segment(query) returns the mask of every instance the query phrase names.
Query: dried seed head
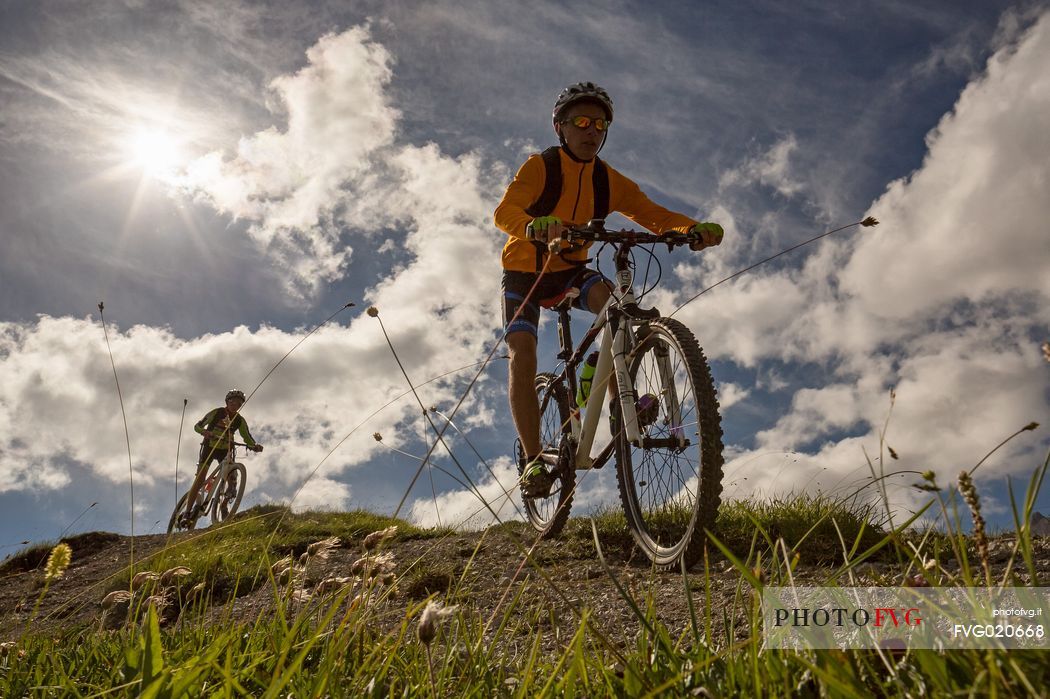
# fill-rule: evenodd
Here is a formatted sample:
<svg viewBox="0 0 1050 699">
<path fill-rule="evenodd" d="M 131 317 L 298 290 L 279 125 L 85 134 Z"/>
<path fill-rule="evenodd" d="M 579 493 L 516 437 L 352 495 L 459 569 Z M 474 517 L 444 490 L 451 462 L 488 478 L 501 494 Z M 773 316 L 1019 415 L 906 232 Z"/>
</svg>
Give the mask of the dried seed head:
<svg viewBox="0 0 1050 699">
<path fill-rule="evenodd" d="M 171 568 L 162 573 L 159 579 L 159 581 L 162 586 L 166 586 L 171 583 L 172 580 L 190 575 L 192 574 L 192 570 L 184 566 L 176 566 L 178 567 Z"/>
<path fill-rule="evenodd" d="M 324 594 L 342 589 L 352 583 L 355 578 L 349 577 L 333 577 L 322 580 L 315 588 L 316 594 Z"/>
<path fill-rule="evenodd" d="M 450 616 L 454 613 L 456 606 L 444 607 L 442 603 L 437 601 L 429 601 L 421 616 L 417 629 L 417 633 L 419 638 L 424 644 L 429 645 L 434 639 L 442 621 Z"/>
<path fill-rule="evenodd" d="M 912 484 L 917 489 L 929 492 L 938 492 L 940 489 L 936 482 L 936 473 L 932 470 L 927 470 L 920 474 L 925 483 Z"/>
<path fill-rule="evenodd" d="M 65 543 L 60 543 L 53 548 L 47 560 L 45 571 L 45 579 L 50 580 L 61 578 L 71 561 L 72 553 L 71 547 Z"/>
<path fill-rule="evenodd" d="M 109 609 L 119 603 L 125 603 L 130 601 L 132 597 L 132 593 L 126 590 L 116 590 L 105 596 L 101 602 L 101 607 L 104 609 Z"/>
<path fill-rule="evenodd" d="M 382 437 L 381 433 L 377 432 L 376 431 L 373 435 L 374 440 L 378 442 L 381 442 L 383 438 Z"/>
<path fill-rule="evenodd" d="M 976 550 L 986 574 L 986 579 L 990 581 L 990 564 L 988 552 L 988 544 L 985 532 L 985 521 L 981 513 L 978 494 L 970 474 L 965 470 L 960 473 L 958 480 L 960 491 L 971 512 L 974 526 L 973 536 Z"/>
<path fill-rule="evenodd" d="M 382 543 L 390 539 L 396 532 L 398 528 L 396 524 L 385 529 L 374 532 L 366 536 L 364 540 L 364 549 L 371 551 Z"/>
<path fill-rule="evenodd" d="M 370 306 L 367 310 L 367 314 L 371 317 L 378 317 L 379 313 L 378 309 L 374 306 Z"/>
<path fill-rule="evenodd" d="M 137 590 L 147 583 L 156 581 L 160 579 L 160 575 L 151 571 L 141 571 L 132 578 L 131 585 L 131 591 Z"/>
<path fill-rule="evenodd" d="M 861 222 L 861 226 L 868 227 L 878 225 L 879 221 L 870 216 L 866 218 Z"/>
<path fill-rule="evenodd" d="M 351 572 L 356 575 L 366 578 L 370 578 L 392 572 L 396 565 L 392 554 L 388 552 L 382 554 L 365 556 L 355 561 L 351 566 Z"/>
<path fill-rule="evenodd" d="M 158 608 L 158 610 L 162 609 L 168 605 L 169 601 L 166 595 L 160 594 L 162 595 L 154 595 L 147 597 L 144 601 L 145 606 L 154 606 Z"/>
<path fill-rule="evenodd" d="M 887 444 L 887 449 L 889 454 L 892 459 L 897 460 L 899 459 L 897 452 L 891 447 Z"/>
<path fill-rule="evenodd" d="M 321 560 L 327 560 L 329 552 L 340 545 L 340 539 L 337 537 L 331 537 L 311 544 L 307 548 L 306 554 L 308 558 L 317 558 Z"/>
</svg>

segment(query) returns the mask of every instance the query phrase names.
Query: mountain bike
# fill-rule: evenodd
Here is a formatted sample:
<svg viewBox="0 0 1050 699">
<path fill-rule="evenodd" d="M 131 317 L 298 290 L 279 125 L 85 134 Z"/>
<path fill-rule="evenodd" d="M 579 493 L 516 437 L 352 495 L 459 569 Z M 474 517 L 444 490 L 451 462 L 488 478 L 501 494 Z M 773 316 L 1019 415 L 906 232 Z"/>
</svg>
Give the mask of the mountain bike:
<svg viewBox="0 0 1050 699">
<path fill-rule="evenodd" d="M 190 514 L 185 519 L 179 518 L 186 510 L 186 502 L 189 492 L 185 493 L 178 501 L 169 521 L 168 533 L 195 529 L 198 519 L 208 513 L 213 523 L 219 523 L 236 513 L 244 493 L 246 478 L 246 470 L 243 464 L 235 462 L 236 447 L 247 447 L 248 445 L 237 442 L 233 442 L 225 457 L 217 464 L 198 491 L 195 504 Z"/>
<path fill-rule="evenodd" d="M 662 316 L 656 308 L 640 309 L 634 293 L 631 254 L 634 247 L 662 243 L 671 249 L 698 241 L 696 235 L 675 233 L 660 235 L 629 230 L 605 231 L 603 220 L 593 220 L 584 227 L 567 228 L 559 244 L 577 248 L 590 241 L 612 244 L 616 272 L 613 293 L 575 349 L 572 342 L 569 312 L 576 288 L 556 299 L 540 300 L 540 305 L 557 311 L 561 371 L 539 373 L 534 381 L 541 413 L 541 457 L 555 480 L 547 495 L 523 498 L 528 522 L 544 537 L 555 537 L 567 522 L 579 470 L 600 468 L 615 456 L 618 489 L 629 528 L 637 544 L 657 568 L 683 562 L 688 567 L 702 555 L 706 529 L 713 529 L 720 501 L 723 460 L 722 431 L 714 385 L 706 359 L 693 333 L 678 320 Z M 599 353 L 589 398 L 581 409 L 571 399 L 577 395 L 577 372 L 600 333 Z M 592 457 L 591 452 L 607 393 L 612 439 Z M 526 464 L 520 442 L 516 442 L 519 475 Z"/>
</svg>

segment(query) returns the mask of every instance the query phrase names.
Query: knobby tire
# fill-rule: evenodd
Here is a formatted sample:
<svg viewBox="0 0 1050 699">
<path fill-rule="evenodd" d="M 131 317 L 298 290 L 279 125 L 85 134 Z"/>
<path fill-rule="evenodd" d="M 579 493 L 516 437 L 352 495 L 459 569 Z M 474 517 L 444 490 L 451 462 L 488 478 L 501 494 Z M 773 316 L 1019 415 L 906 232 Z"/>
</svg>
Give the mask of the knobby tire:
<svg viewBox="0 0 1050 699">
<path fill-rule="evenodd" d="M 679 429 L 691 443 L 683 452 L 664 446 L 645 448 L 630 445 L 622 428 L 616 436 L 617 482 L 627 522 L 636 543 L 657 568 L 667 568 L 684 560 L 687 568 L 702 556 L 706 538 L 705 529 L 713 530 L 720 502 L 723 461 L 722 433 L 716 395 L 709 367 L 696 338 L 682 323 L 670 318 L 659 318 L 640 328 L 635 346 L 627 357 L 628 371 L 638 396 L 650 393 L 659 397 L 659 408 L 651 422 L 642 427 L 642 437 L 659 438 L 675 437 Z M 670 394 L 660 374 L 658 356 L 666 351 L 680 408 L 677 428 L 672 420 L 667 398 Z M 614 409 L 622 423 L 623 417 L 617 404 Z"/>
</svg>

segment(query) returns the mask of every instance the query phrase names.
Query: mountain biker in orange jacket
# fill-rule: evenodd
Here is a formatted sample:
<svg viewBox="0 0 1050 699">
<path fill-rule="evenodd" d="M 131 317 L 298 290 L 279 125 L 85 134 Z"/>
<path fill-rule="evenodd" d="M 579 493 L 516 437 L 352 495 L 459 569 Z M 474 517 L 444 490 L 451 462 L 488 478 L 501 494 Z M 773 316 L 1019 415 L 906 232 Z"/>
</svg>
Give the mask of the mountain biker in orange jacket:
<svg viewBox="0 0 1050 699">
<path fill-rule="evenodd" d="M 207 469 L 212 461 L 222 462 L 233 445 L 233 432 L 238 431 L 248 448 L 256 452 L 261 452 L 264 448 L 255 442 L 248 429 L 246 421 L 238 412 L 245 402 L 245 394 L 237 389 L 232 389 L 225 396 L 225 407 L 216 408 L 210 411 L 194 425 L 194 430 L 203 436 L 196 476 L 188 492 L 185 517 L 189 517 L 198 492 L 206 479 Z"/>
<path fill-rule="evenodd" d="M 539 459 L 540 450 L 538 399 L 533 387 L 537 364 L 536 350 L 540 300 L 557 296 L 573 286 L 581 291 L 575 305 L 597 314 L 608 300 L 613 286 L 600 273 L 585 266 L 588 248 L 549 257 L 545 243 L 561 237 L 565 226 L 583 225 L 595 216 L 597 154 L 604 144 L 613 118 L 613 102 L 605 90 L 591 82 L 582 82 L 564 88 L 553 107 L 553 126 L 561 144 L 558 153 L 563 183 L 552 210 L 537 212 L 547 175 L 545 162 L 540 154 L 531 155 L 514 176 L 494 214 L 495 224 L 509 236 L 502 252 L 502 307 L 510 358 L 508 394 L 512 417 L 525 455 L 521 485 L 524 497 L 547 497 L 555 479 Z M 716 223 L 698 222 L 653 203 L 634 182 L 607 165 L 607 212 L 617 211 L 654 233 L 695 231 L 701 237 L 693 249 L 721 244 L 724 229 Z M 531 227 L 537 244 L 528 238 L 527 229 Z M 527 295 L 539 279 L 531 298 Z"/>
</svg>

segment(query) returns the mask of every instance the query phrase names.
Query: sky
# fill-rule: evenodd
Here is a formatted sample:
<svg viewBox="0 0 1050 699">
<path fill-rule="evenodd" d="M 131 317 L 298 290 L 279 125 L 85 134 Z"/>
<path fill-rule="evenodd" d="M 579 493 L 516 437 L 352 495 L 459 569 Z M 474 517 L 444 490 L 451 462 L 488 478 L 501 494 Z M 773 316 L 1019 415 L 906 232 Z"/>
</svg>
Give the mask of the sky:
<svg viewBox="0 0 1050 699">
<path fill-rule="evenodd" d="M 280 501 L 298 508 L 366 508 L 430 525 L 474 527 L 520 516 L 510 455 L 514 436 L 507 409 L 499 298 L 501 233 L 491 219 L 503 191 L 526 156 L 555 143 L 549 115 L 558 92 L 573 81 L 592 80 L 610 91 L 617 110 L 602 157 L 669 209 L 726 226 L 725 243 L 701 253 L 661 254 L 661 284 L 645 299 L 668 313 L 717 280 L 828 230 L 874 215 L 880 226 L 844 230 L 727 282 L 677 311 L 712 361 L 725 435 L 725 498 L 780 497 L 795 493 L 879 496 L 864 480 L 883 471 L 891 511 L 903 518 L 931 497 L 912 486 L 927 469 L 945 486 L 1025 424 L 1040 422 L 996 451 L 974 473 L 988 519 L 999 529 L 1011 527 L 1008 483 L 1021 495 L 1050 448 L 1050 367 L 1039 348 L 1050 332 L 1050 4 L 1043 2 L 674 2 L 248 2 L 109 0 L 82 3 L 9 1 L 0 4 L 0 524 L 0 554 L 80 531 L 159 532 L 190 478 L 199 441 L 191 426 L 235 386 L 252 394 L 242 412 L 265 452 L 245 456 L 249 479 L 244 506 Z M 574 512 L 618 505 L 614 474 L 610 467 L 581 478 Z M 540 361 L 553 366 L 554 331 L 549 318 L 541 328 Z M 443 442 L 422 465 L 445 418 L 458 406 Z M 1045 491 L 1035 509 L 1050 511 Z"/>
</svg>

